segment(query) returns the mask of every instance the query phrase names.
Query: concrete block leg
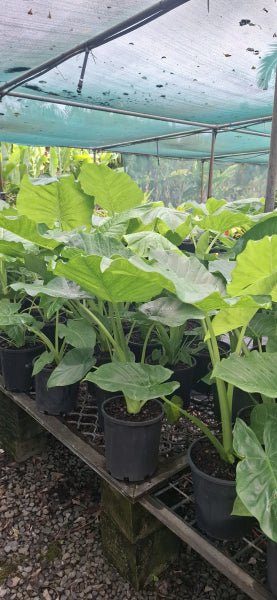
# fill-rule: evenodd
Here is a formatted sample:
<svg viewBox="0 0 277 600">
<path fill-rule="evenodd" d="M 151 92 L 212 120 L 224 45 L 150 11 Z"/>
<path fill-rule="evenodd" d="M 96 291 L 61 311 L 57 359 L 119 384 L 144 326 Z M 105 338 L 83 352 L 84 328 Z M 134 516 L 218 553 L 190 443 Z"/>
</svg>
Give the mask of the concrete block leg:
<svg viewBox="0 0 277 600">
<path fill-rule="evenodd" d="M 101 528 L 103 552 L 109 561 L 126 580 L 130 581 L 135 590 L 139 590 L 152 581 L 154 576 L 158 575 L 165 569 L 178 557 L 180 540 L 168 529 L 159 522 L 154 516 L 149 513 L 139 504 L 135 504 L 109 486 L 106 482 L 102 482 L 101 493 L 102 508 L 101 513 Z"/>
<path fill-rule="evenodd" d="M 44 429 L 31 417 L 23 410 L 10 398 L 2 392 L 0 392 L 0 437 L 1 447 L 17 462 L 23 462 L 32 456 L 40 453 L 45 447 L 47 439 L 47 435 Z"/>
</svg>

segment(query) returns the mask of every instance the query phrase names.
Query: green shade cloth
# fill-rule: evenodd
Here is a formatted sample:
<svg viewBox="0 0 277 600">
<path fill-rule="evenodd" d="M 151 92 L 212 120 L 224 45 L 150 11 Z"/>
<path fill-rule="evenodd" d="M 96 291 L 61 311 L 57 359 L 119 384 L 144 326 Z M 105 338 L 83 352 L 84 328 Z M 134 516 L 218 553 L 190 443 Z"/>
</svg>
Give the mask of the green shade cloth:
<svg viewBox="0 0 277 600">
<path fill-rule="evenodd" d="M 78 94 L 77 89 L 84 58 L 83 52 L 25 83 L 19 85 L 12 91 L 43 97 L 46 102 L 5 96 L 0 104 L 0 140 L 20 144 L 82 147 L 99 149 L 111 147 L 119 151 L 183 158 L 208 158 L 211 147 L 211 126 L 242 122 L 272 116 L 274 77 L 266 90 L 258 87 L 258 73 L 261 60 L 270 50 L 276 40 L 277 26 L 277 3 L 273 0 L 210 0 L 209 4 L 204 0 L 191 0 L 138 29 L 94 49 L 89 54 L 82 91 Z M 2 0 L 0 30 L 0 85 L 53 57 L 99 34 L 152 5 L 153 1 L 124 0 L 111 2 L 80 0 L 76 3 L 70 0 L 27 3 L 21 0 Z M 234 126 L 217 133 L 215 155 L 229 157 L 232 162 L 244 162 L 267 163 L 272 123 L 251 123 L 246 128 L 244 124 L 237 125 L 240 131 L 230 131 Z M 106 112 L 96 110 L 48 103 L 47 98 L 57 101 L 70 101 L 111 109 Z M 112 109 L 161 117 L 166 117 L 169 121 L 113 113 Z M 165 136 L 177 136 L 170 139 L 155 139 Z M 201 124 L 207 125 L 208 131 L 204 132 Z M 267 135 L 254 135 L 247 130 Z M 188 123 L 175 122 L 182 119 Z"/>
</svg>

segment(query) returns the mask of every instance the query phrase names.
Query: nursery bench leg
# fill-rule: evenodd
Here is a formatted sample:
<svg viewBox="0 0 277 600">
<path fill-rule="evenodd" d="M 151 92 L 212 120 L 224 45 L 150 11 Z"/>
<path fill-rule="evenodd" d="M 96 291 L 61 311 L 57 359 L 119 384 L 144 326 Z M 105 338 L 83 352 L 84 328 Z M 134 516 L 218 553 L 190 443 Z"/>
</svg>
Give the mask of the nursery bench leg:
<svg viewBox="0 0 277 600">
<path fill-rule="evenodd" d="M 22 462 L 26 460 L 30 457 L 41 452 L 45 446 L 47 435 L 40 425 L 22 409 L 15 404 L 8 396 L 0 391 L 0 437 L 1 447 L 17 462 Z"/>
<path fill-rule="evenodd" d="M 135 590 L 138 590 L 153 580 L 153 576 L 162 572 L 178 555 L 180 541 L 174 534 L 140 505 L 130 502 L 127 498 L 111 487 L 106 482 L 101 481 L 101 522 L 102 544 L 103 551 L 110 563 L 114 565 L 120 574 L 126 579 L 130 581 Z"/>
</svg>

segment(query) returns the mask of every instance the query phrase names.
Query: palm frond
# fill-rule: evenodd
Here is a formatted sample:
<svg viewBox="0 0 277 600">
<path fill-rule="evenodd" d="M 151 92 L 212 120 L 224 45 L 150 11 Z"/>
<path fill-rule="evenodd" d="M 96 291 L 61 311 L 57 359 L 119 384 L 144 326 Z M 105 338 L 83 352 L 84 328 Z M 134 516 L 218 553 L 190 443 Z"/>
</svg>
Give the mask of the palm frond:
<svg viewBox="0 0 277 600">
<path fill-rule="evenodd" d="M 258 86 L 262 88 L 267 89 L 270 80 L 273 74 L 275 73 L 277 65 L 277 44 L 271 44 L 271 51 L 262 59 L 258 69 Z"/>
</svg>

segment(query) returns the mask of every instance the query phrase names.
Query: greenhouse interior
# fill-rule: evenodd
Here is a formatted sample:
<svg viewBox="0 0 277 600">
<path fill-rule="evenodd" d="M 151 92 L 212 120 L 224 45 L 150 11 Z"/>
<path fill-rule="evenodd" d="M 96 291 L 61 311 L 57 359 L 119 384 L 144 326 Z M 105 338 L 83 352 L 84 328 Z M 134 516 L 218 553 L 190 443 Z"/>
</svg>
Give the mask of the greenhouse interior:
<svg viewBox="0 0 277 600">
<path fill-rule="evenodd" d="M 277 0 L 139 0 L 103 1 L 3 0 L 0 27 L 0 598 L 7 600 L 273 600 L 277 598 L 277 139 Z"/>
</svg>

